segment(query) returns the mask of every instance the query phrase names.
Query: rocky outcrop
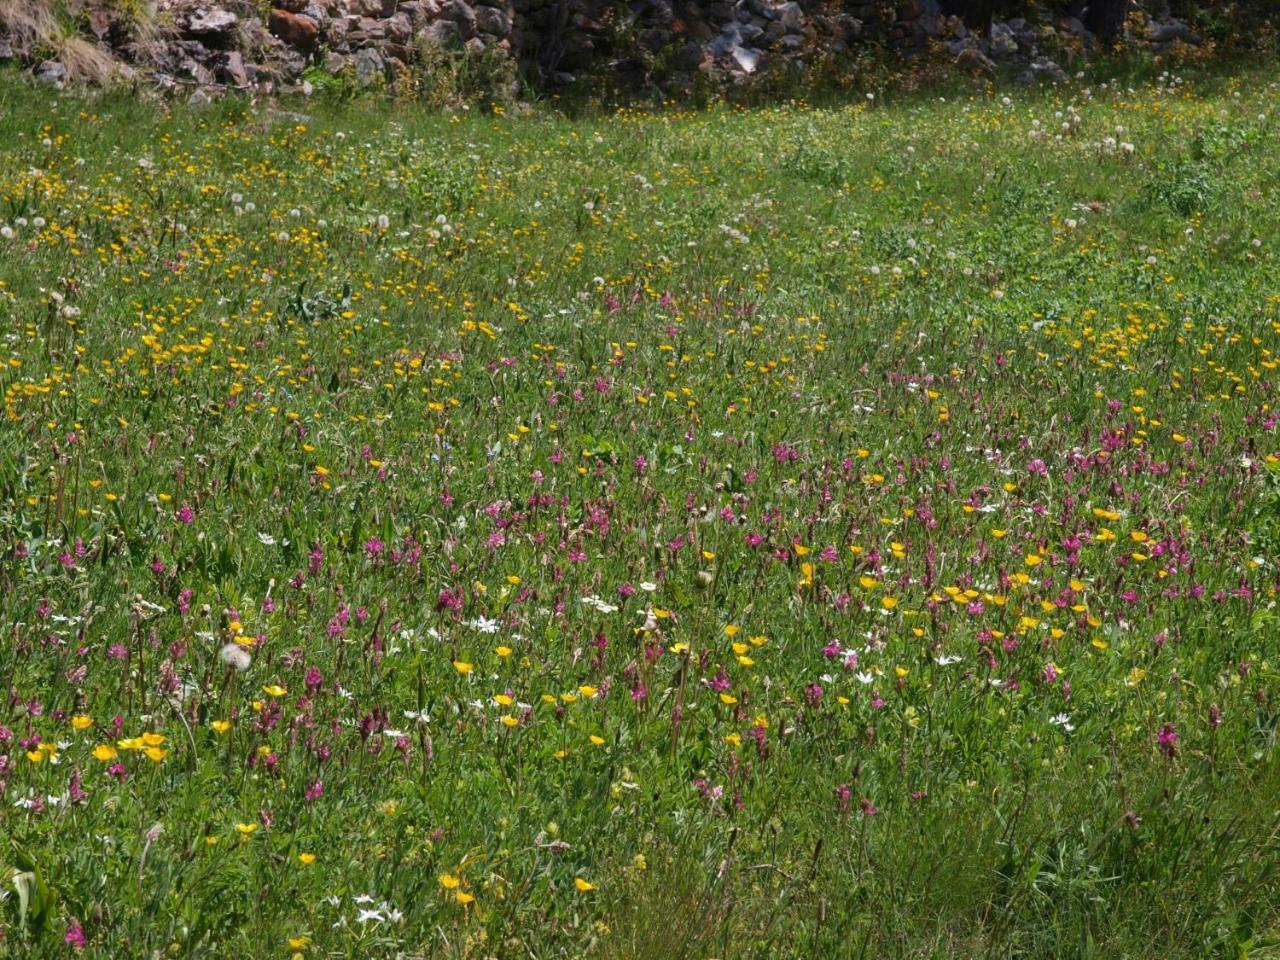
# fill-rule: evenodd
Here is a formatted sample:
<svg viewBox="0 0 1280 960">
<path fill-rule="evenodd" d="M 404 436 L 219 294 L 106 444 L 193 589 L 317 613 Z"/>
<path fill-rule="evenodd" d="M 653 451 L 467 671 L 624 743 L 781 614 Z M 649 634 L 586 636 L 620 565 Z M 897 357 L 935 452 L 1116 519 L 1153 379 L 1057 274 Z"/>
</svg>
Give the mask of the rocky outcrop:
<svg viewBox="0 0 1280 960">
<path fill-rule="evenodd" d="M 1086 52 L 1093 40 L 1081 21 L 1070 18 L 1010 19 L 979 30 L 948 14 L 939 0 L 741 0 L 631 0 L 626 5 L 608 0 L 270 0 L 268 7 L 254 0 L 159 0 L 146 43 L 115 21 L 111 5 L 92 10 L 87 20 L 98 44 L 162 86 L 244 90 L 309 89 L 306 77 L 339 76 L 358 84 L 375 84 L 407 75 L 410 66 L 437 51 L 486 52 L 513 61 L 527 78 L 544 85 L 564 85 L 584 75 L 612 75 L 648 85 L 679 87 L 701 73 L 724 83 L 745 82 L 777 68 L 800 72 L 815 58 L 844 54 L 861 43 L 876 42 L 907 57 L 942 56 L 974 72 L 993 72 L 1006 63 L 1026 83 L 1052 83 L 1066 78 L 1059 59 Z M 1184 23 L 1146 18 L 1146 28 L 1130 39 L 1157 51 L 1198 39 Z M 46 56 L 29 64 L 39 79 L 58 85 L 73 79 L 64 65 Z M 21 56 L 0 30 L 0 56 Z"/>
</svg>

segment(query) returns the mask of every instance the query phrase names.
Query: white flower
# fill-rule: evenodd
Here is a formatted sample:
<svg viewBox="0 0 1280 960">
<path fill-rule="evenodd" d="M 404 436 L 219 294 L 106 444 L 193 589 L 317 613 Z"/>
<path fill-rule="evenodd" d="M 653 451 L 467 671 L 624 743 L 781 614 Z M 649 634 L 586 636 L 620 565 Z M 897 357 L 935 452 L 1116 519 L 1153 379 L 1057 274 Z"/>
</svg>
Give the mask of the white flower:
<svg viewBox="0 0 1280 960">
<path fill-rule="evenodd" d="M 619 608 L 615 605 L 608 603 L 593 595 L 581 598 L 581 602 L 586 605 L 591 607 L 601 613 L 608 614 L 616 612 Z"/>
<path fill-rule="evenodd" d="M 1070 732 L 1075 729 L 1074 725 L 1070 722 L 1071 718 L 1067 713 L 1060 713 L 1049 719 L 1051 723 L 1061 727 L 1066 732 Z"/>
<path fill-rule="evenodd" d="M 466 622 L 466 626 L 471 627 L 484 634 L 492 634 L 498 632 L 500 625 L 498 621 L 489 619 L 483 616 L 481 616 Z"/>
<path fill-rule="evenodd" d="M 252 665 L 252 658 L 248 651 L 232 641 L 220 648 L 218 655 L 219 660 L 226 666 L 240 672 L 246 671 Z"/>
</svg>

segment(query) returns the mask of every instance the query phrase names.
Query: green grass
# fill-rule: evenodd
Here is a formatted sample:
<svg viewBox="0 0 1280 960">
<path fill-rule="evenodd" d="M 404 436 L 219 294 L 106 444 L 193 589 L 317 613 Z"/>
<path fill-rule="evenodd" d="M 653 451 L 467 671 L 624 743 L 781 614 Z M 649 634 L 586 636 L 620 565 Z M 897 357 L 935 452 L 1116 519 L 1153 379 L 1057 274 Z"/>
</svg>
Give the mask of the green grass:
<svg viewBox="0 0 1280 960">
<path fill-rule="evenodd" d="M 0 370 L 0 690 L 0 880 L 0 956 L 191 957 L 1264 957 L 1277 941 L 1277 628 L 1280 141 L 1274 78 L 1246 71 L 1124 86 L 894 95 L 837 105 L 582 118 L 447 116 L 377 103 L 223 102 L 203 110 L 34 92 L 10 76 L 0 85 Z"/>
</svg>

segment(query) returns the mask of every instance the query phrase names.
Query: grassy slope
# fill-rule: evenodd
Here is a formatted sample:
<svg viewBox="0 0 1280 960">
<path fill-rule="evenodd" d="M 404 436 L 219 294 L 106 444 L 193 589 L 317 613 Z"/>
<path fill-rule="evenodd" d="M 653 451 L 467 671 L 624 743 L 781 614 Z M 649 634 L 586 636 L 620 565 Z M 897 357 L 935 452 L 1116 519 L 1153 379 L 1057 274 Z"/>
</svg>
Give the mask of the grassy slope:
<svg viewBox="0 0 1280 960">
<path fill-rule="evenodd" d="M 10 687 L 4 822 L 58 890 L 48 951 L 75 916 L 100 955 L 341 955 L 584 956 L 1237 956 L 1237 946 L 1276 928 L 1274 517 L 1269 483 L 1277 286 L 1275 81 L 1249 73 L 1165 87 L 1015 93 L 690 115 L 455 119 L 369 105 L 219 106 L 164 115 L 127 100 L 49 102 L 10 80 L 0 92 L 0 191 L 27 224 L 2 245 L 6 426 L 0 437 L 0 620 L 13 625 L 0 652 L 0 680 Z M 118 784 L 88 751 L 150 730 L 167 736 L 161 760 L 121 749 L 130 778 Z M 216 658 L 235 617 L 258 642 L 249 673 L 228 679 Z M 63 792 L 78 769 L 88 801 L 38 813 L 14 802 Z M 401 911 L 401 920 L 357 923 L 361 893 Z M 32 733 L 62 743 L 58 765 L 26 758 Z M 611 613 L 580 601 L 654 581 Z M 26 951 L 9 896 L 0 951 Z M 860 655 L 856 671 L 822 651 L 831 639 Z M 381 711 L 404 738 L 358 731 Z M 1180 735 L 1171 760 L 1156 745 L 1165 722 Z M 458 616 L 436 602 L 446 588 L 466 597 Z M 641 635 L 645 602 L 670 613 Z M 186 684 L 186 727 L 168 702 Z M 442 874 L 477 899 L 461 907 Z M 705 686 L 724 668 L 726 698 Z"/>
</svg>

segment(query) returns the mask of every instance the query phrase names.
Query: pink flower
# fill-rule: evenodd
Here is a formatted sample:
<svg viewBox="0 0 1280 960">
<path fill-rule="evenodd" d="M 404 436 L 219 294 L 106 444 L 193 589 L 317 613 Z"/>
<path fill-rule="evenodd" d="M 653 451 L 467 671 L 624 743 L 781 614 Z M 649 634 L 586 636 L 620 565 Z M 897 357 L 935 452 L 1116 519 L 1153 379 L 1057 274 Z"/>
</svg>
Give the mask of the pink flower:
<svg viewBox="0 0 1280 960">
<path fill-rule="evenodd" d="M 74 918 L 69 921 L 67 930 L 64 936 L 64 942 L 78 951 L 87 948 L 87 941 L 82 926 Z"/>
</svg>

